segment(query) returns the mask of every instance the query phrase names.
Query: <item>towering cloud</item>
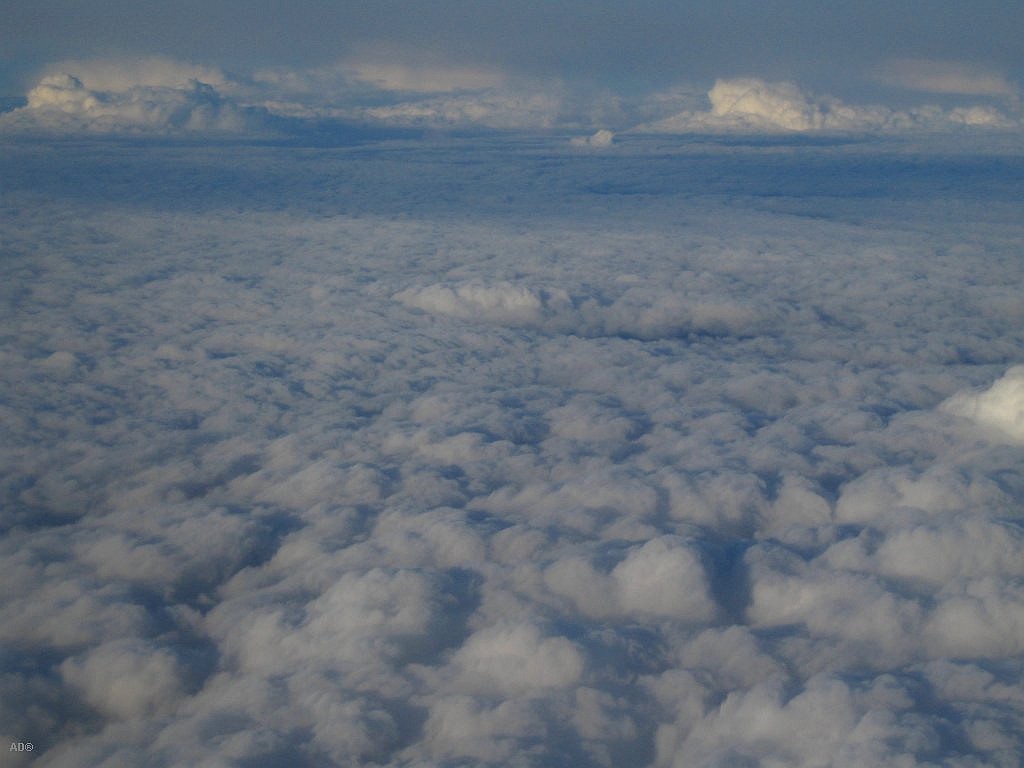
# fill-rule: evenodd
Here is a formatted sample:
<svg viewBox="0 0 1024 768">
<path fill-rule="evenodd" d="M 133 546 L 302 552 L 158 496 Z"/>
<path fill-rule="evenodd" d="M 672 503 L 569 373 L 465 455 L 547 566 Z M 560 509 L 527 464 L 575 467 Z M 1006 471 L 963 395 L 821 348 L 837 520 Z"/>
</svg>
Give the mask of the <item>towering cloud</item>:
<svg viewBox="0 0 1024 768">
<path fill-rule="evenodd" d="M 210 84 L 192 79 L 183 84 L 165 85 L 121 84 L 121 90 L 92 90 L 76 76 L 64 73 L 45 76 L 27 95 L 27 106 L 8 117 L 8 122 L 12 127 L 27 130 L 118 133 L 157 132 L 240 132 L 256 127 L 256 123 L 237 105 L 225 100 Z"/>
<path fill-rule="evenodd" d="M 1019 121 L 1006 116 L 995 106 L 982 104 L 945 110 L 930 106 L 898 110 L 875 105 L 851 105 L 830 97 L 813 97 L 791 82 L 769 82 L 754 78 L 717 80 L 707 95 L 711 108 L 706 111 L 688 110 L 642 126 L 641 130 L 673 133 L 702 131 L 787 132 L 838 131 L 894 133 L 907 131 L 942 130 L 965 126 L 996 128 L 1020 128 Z M 993 92 L 964 90 L 959 93 L 974 95 L 987 95 Z"/>
</svg>

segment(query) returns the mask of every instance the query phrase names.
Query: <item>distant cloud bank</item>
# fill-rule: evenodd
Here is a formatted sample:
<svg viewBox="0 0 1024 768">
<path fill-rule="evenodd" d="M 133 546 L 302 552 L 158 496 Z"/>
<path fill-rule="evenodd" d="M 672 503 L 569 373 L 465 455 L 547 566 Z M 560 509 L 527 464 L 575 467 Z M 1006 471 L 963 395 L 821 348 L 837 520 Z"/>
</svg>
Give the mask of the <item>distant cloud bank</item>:
<svg viewBox="0 0 1024 768">
<path fill-rule="evenodd" d="M 884 83 L 924 93 L 958 96 L 971 101 L 954 106 L 929 105 L 898 109 L 877 105 L 848 104 L 832 97 L 812 95 L 792 82 L 772 82 L 752 77 L 717 80 L 701 101 L 672 112 L 672 94 L 649 93 L 628 104 L 608 93 L 585 95 L 572 93 L 564 83 L 506 77 L 500 72 L 400 57 L 388 58 L 378 54 L 349 58 L 333 67 L 303 70 L 267 69 L 240 78 L 219 70 L 157 57 L 134 60 L 71 61 L 51 66 L 28 94 L 28 105 L 0 117 L 0 130 L 9 132 L 180 133 L 219 132 L 241 134 L 282 128 L 273 118 L 287 118 L 298 131 L 304 121 L 336 120 L 370 126 L 595 131 L 585 145 L 602 146 L 613 129 L 663 133 L 766 132 L 818 133 L 831 132 L 888 133 L 974 129 L 1017 130 L 1022 126 L 1018 90 L 1000 74 L 956 64 L 894 60 L 877 69 L 877 78 Z"/>
<path fill-rule="evenodd" d="M 792 132 L 875 132 L 894 133 L 906 131 L 948 130 L 955 127 L 1006 129 L 1020 128 L 1020 121 L 1012 120 L 993 105 L 979 105 L 949 109 L 927 106 L 909 110 L 895 110 L 880 106 L 849 105 L 831 97 L 815 98 L 793 83 L 774 83 L 752 78 L 718 80 L 708 93 L 711 109 L 706 111 L 686 111 L 648 124 L 640 129 L 657 132 L 682 133 L 699 131 Z"/>
<path fill-rule="evenodd" d="M 243 108 L 225 99 L 209 84 L 194 79 L 181 86 L 132 85 L 117 91 L 101 91 L 88 89 L 79 78 L 67 74 L 48 75 L 28 93 L 28 105 L 9 117 L 12 124 L 64 132 L 127 133 L 149 132 L 162 133 L 242 133 L 255 127 Z"/>
</svg>

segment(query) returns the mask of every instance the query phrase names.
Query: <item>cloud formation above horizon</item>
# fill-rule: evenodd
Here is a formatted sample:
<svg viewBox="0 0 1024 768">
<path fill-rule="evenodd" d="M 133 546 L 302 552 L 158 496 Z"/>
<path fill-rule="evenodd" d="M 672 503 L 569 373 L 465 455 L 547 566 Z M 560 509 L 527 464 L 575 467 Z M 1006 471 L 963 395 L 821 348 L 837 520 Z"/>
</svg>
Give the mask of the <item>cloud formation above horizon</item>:
<svg viewBox="0 0 1024 768">
<path fill-rule="evenodd" d="M 304 129 L 328 121 L 388 128 L 561 130 L 594 132 L 635 130 L 666 133 L 765 132 L 819 133 L 823 132 L 890 133 L 984 130 L 1016 131 L 1022 126 L 1020 94 L 1006 79 L 936 62 L 900 65 L 885 76 L 915 86 L 917 90 L 961 97 L 959 105 L 924 104 L 910 108 L 849 104 L 833 97 L 814 95 L 793 82 L 774 82 L 754 77 L 718 79 L 703 97 L 690 86 L 642 94 L 627 100 L 608 91 L 574 91 L 567 82 L 511 77 L 499 71 L 462 66 L 398 51 L 389 59 L 380 50 L 360 57 L 351 57 L 333 66 L 306 70 L 264 68 L 245 76 L 229 75 L 220 70 L 159 57 L 124 60 L 65 61 L 51 66 L 28 93 L 26 106 L 0 116 L 0 132 L 172 133 L 227 132 L 241 135 Z"/>
<path fill-rule="evenodd" d="M 995 106 L 982 104 L 944 109 L 937 106 L 924 106 L 912 109 L 891 109 L 876 105 L 849 105 L 831 97 L 815 98 L 793 83 L 773 83 L 754 78 L 718 80 L 709 92 L 710 110 L 685 111 L 649 124 L 644 129 L 658 132 L 681 133 L 702 131 L 789 132 L 846 132 L 889 133 L 948 130 L 959 127 L 1005 129 L 1019 129 L 1022 122 L 1006 115 Z"/>
<path fill-rule="evenodd" d="M 15 129 L 36 127 L 54 132 L 127 133 L 221 132 L 240 134 L 252 129 L 255 123 L 248 119 L 244 110 L 222 98 L 212 86 L 194 79 L 180 85 L 160 86 L 131 84 L 118 90 L 104 91 L 88 89 L 78 77 L 66 74 L 45 76 L 28 94 L 26 106 L 9 119 Z"/>
</svg>

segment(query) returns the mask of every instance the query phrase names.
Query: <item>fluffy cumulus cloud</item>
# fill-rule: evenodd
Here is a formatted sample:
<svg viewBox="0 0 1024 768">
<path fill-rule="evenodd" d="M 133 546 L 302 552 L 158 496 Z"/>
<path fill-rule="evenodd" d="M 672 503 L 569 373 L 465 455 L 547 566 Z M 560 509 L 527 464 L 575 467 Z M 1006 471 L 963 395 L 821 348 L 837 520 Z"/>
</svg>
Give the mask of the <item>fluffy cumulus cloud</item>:
<svg viewBox="0 0 1024 768">
<path fill-rule="evenodd" d="M 709 590 L 709 578 L 699 553 L 692 546 L 658 537 L 636 546 L 607 574 L 601 573 L 593 563 L 577 557 L 555 561 L 544 573 L 546 586 L 554 592 L 570 599 L 577 609 L 590 616 L 653 617 L 669 618 L 696 624 L 707 623 L 715 618 L 717 606 Z"/>
<path fill-rule="evenodd" d="M 575 137 L 570 141 L 573 146 L 597 148 L 610 147 L 614 140 L 614 133 L 606 129 L 600 129 L 591 135 L 582 137 Z"/>
<path fill-rule="evenodd" d="M 1024 367 L 1020 148 L 973 142 L 966 152 L 955 132 L 924 142 L 673 138 L 626 132 L 573 145 L 564 134 L 430 139 L 320 149 L 288 142 L 75 141 L 2 140 L 0 440 L 0 721 L 9 743 L 33 743 L 33 753 L 3 752 L 14 766 L 682 766 L 1019 766 L 1024 760 Z M 188 124 L 202 98 L 228 113 L 255 93 L 215 73 L 157 63 L 122 82 L 120 72 L 80 67 L 77 79 L 51 74 L 32 95 L 28 113 L 114 126 Z M 709 122 L 802 132 L 828 126 L 838 109 L 788 86 L 736 81 L 715 85 Z M 452 75 L 453 90 L 367 69 L 371 89 L 401 84 L 401 99 L 448 100 L 493 86 Z"/>
<path fill-rule="evenodd" d="M 770 82 L 756 78 L 718 79 L 707 95 L 709 109 L 683 111 L 640 126 L 640 130 L 673 133 L 704 131 L 779 132 L 893 132 L 946 130 L 966 126 L 1006 129 L 1019 128 L 1019 121 L 992 104 L 979 104 L 948 109 L 925 105 L 911 109 L 892 109 L 884 106 L 848 104 L 832 97 L 815 97 L 792 82 Z M 963 90 L 954 92 L 963 95 L 992 95 L 995 91 Z"/>
<path fill-rule="evenodd" d="M 239 106 L 227 100 L 210 84 L 194 79 L 171 85 L 125 84 L 116 77 L 111 77 L 111 83 L 118 90 L 100 90 L 87 87 L 82 80 L 71 74 L 60 73 L 45 76 L 27 95 L 27 105 L 6 117 L 5 122 L 15 130 L 37 130 L 65 132 L 112 133 L 237 133 L 257 127 L 255 121 Z"/>
<path fill-rule="evenodd" d="M 946 412 L 964 417 L 984 427 L 992 429 L 1017 442 L 1024 442 L 1024 366 L 1015 366 L 983 392 L 964 392 L 956 394 L 939 407 Z"/>
<path fill-rule="evenodd" d="M 91 706 L 108 717 L 116 719 L 146 718 L 174 708 L 181 694 L 182 674 L 174 655 L 165 649 L 153 649 L 135 640 L 112 642 L 92 649 L 81 658 L 73 657 L 63 661 L 60 670 L 62 679 Z"/>
</svg>

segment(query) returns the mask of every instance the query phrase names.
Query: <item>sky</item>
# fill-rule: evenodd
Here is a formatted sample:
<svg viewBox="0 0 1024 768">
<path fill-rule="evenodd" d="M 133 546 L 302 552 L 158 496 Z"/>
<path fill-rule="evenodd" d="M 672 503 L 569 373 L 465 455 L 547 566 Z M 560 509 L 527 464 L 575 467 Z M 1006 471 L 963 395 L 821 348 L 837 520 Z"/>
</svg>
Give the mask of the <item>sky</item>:
<svg viewBox="0 0 1024 768">
<path fill-rule="evenodd" d="M 1007 4 L 890 3 L 883 7 L 737 3 L 701 8 L 559 4 L 343 4 L 106 4 L 15 4 L 0 47 L 13 96 L 0 115 L 0 762 L 13 768 L 461 766 L 668 768 L 1015 768 L 1024 762 L 1024 161 L 1017 53 L 1005 44 L 1020 22 Z"/>
<path fill-rule="evenodd" d="M 645 83 L 757 74 L 812 80 L 811 85 L 857 83 L 872 66 L 891 58 L 948 59 L 986 66 L 1019 80 L 1024 70 L 1019 43 L 1024 27 L 1017 5 L 1003 0 L 984 0 L 968 5 L 945 0 L 878 2 L 863 0 L 831 6 L 807 0 L 672 3 L 654 0 L 625 3 L 603 0 L 505 3 L 488 0 L 384 0 L 373 4 L 308 0 L 286 3 L 275 0 L 160 3 L 144 2 L 87 3 L 80 0 L 9 1 L 5 6 L 6 22 L 0 40 L 7 69 L 44 64 L 53 59 L 157 53 L 210 65 L 248 69 L 270 66 L 324 66 L 368 47 L 386 45 L 437 56 L 459 65 L 494 68 L 512 73 L 639 86 Z"/>
</svg>

